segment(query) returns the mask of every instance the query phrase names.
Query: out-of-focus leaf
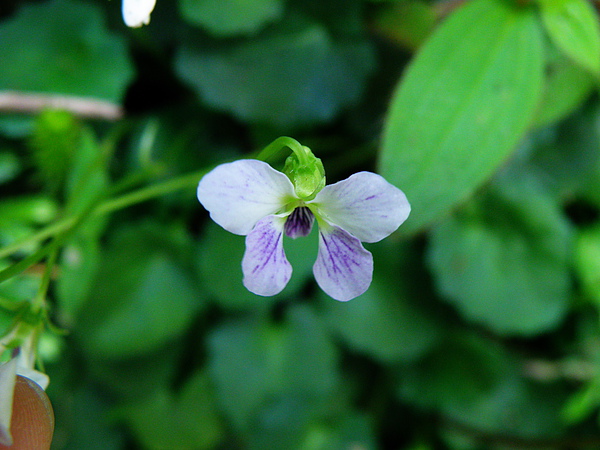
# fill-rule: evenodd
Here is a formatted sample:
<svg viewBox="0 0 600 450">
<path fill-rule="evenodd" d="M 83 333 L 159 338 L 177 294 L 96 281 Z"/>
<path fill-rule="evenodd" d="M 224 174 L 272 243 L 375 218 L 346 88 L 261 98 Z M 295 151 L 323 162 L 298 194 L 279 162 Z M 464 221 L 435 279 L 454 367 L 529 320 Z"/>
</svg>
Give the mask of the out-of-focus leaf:
<svg viewBox="0 0 600 450">
<path fill-rule="evenodd" d="M 358 101 L 363 91 L 363 83 L 373 67 L 373 56 L 371 47 L 365 42 L 350 38 L 339 42 L 334 41 L 325 28 L 321 25 L 300 20 L 290 22 L 266 35 L 225 48 L 201 49 L 189 45 L 183 46 L 176 58 L 177 71 L 209 106 L 230 112 L 244 121 L 285 127 L 321 123 L 332 119 L 341 109 Z"/>
<path fill-rule="evenodd" d="M 600 404 L 600 379 L 597 378 L 586 383 L 582 388 L 569 398 L 563 407 L 562 411 L 562 415 L 567 423 L 573 423 L 580 422 L 598 408 Z"/>
<path fill-rule="evenodd" d="M 400 247 L 388 242 L 382 242 L 375 245 L 373 249 L 375 267 L 372 285 L 365 294 L 350 302 L 344 303 L 332 301 L 328 297 L 325 301 L 328 322 L 342 337 L 348 345 L 385 362 L 402 361 L 409 361 L 421 356 L 440 338 L 440 324 L 427 313 L 423 305 L 423 298 L 416 298 L 408 285 L 416 284 L 416 277 L 410 268 L 405 267 L 402 261 L 415 261 L 410 257 L 415 255 L 405 251 Z"/>
<path fill-rule="evenodd" d="M 201 26 L 216 36 L 221 37 L 254 33 L 258 31 L 268 23 L 279 19 L 283 13 L 284 7 L 282 0 L 234 0 L 224 2 L 220 0 L 179 0 L 179 5 L 182 16 L 190 23 Z"/>
<path fill-rule="evenodd" d="M 581 231 L 577 238 L 574 254 L 574 263 L 576 274 L 581 285 L 583 292 L 600 307 L 600 225 L 586 230 Z"/>
<path fill-rule="evenodd" d="M 245 248 L 244 238 L 228 232 L 211 222 L 203 239 L 203 244 L 198 253 L 198 267 L 200 275 L 206 282 L 206 289 L 215 296 L 219 304 L 227 308 L 238 309 L 261 309 L 269 307 L 276 300 L 297 295 L 301 288 L 312 275 L 312 267 L 316 259 L 318 245 L 316 227 L 308 237 L 300 238 L 295 240 L 284 238 L 284 249 L 293 269 L 292 277 L 284 290 L 276 296 L 268 297 L 261 297 L 250 292 L 243 286 L 241 264 Z"/>
<path fill-rule="evenodd" d="M 377 32 L 411 50 L 416 50 L 422 45 L 434 29 L 436 22 L 436 14 L 431 4 L 418 0 L 409 0 L 411 1 L 392 2 L 378 12 L 373 25 Z"/>
<path fill-rule="evenodd" d="M 104 196 L 109 181 L 107 172 L 106 161 L 100 145 L 96 141 L 95 137 L 90 129 L 84 128 L 81 133 L 81 139 L 75 151 L 66 181 L 65 190 L 65 196 L 67 200 L 67 209 L 70 214 L 77 214 Z"/>
<path fill-rule="evenodd" d="M 157 391 L 169 388 L 173 385 L 173 381 L 177 376 L 184 352 L 184 347 L 181 341 L 168 342 L 158 350 L 140 355 L 133 355 L 127 359 L 111 360 L 104 359 L 102 355 L 90 354 L 87 359 L 90 376 L 103 390 L 110 393 L 122 403 L 138 403 L 151 396 Z"/>
<path fill-rule="evenodd" d="M 338 380 L 336 368 L 337 352 L 318 319 L 311 310 L 303 306 L 295 306 L 288 310 L 285 321 L 281 324 L 272 324 L 263 320 L 231 322 L 221 326 L 212 332 L 208 340 L 210 353 L 209 370 L 216 386 L 218 399 L 223 409 L 236 427 L 244 429 L 250 424 L 266 401 L 280 395 L 292 393 L 307 399 L 319 397 L 331 393 Z"/>
<path fill-rule="evenodd" d="M 27 4 L 20 8 L 14 17 L 0 23 L 0 62 L 0 86 L 5 89 L 23 91 L 48 92 L 96 97 L 119 102 L 132 75 L 132 69 L 128 60 L 126 48 L 119 36 L 109 34 L 106 30 L 100 10 L 95 5 L 71 0 L 56 0 L 47 2 Z"/>
<path fill-rule="evenodd" d="M 61 309 L 63 324 L 71 324 L 78 313 L 80 308 L 88 299 L 89 294 L 93 286 L 99 263 L 99 240 L 106 221 L 105 217 L 88 218 L 64 248 L 60 259 L 61 275 L 57 281 L 57 294 Z M 66 210 L 69 214 L 75 215 L 82 212 L 101 199 L 105 195 L 109 182 L 106 159 L 91 130 L 87 128 L 83 128 L 72 158 L 65 181 L 64 192 L 67 205 Z"/>
<path fill-rule="evenodd" d="M 179 393 L 175 394 L 163 388 L 155 392 L 139 403 L 119 408 L 118 415 L 123 417 L 132 429 L 137 438 L 145 449 L 199 449 L 213 449 L 223 435 L 223 426 L 217 413 L 212 387 L 206 374 L 202 372 L 196 372 L 186 383 Z"/>
<path fill-rule="evenodd" d="M 276 450 L 298 449 L 315 450 L 324 449 L 341 450 L 357 448 L 367 450 L 377 449 L 369 421 L 366 417 L 350 411 L 340 416 L 333 414 L 327 415 L 318 413 L 305 401 L 296 397 L 291 397 L 275 403 L 264 409 L 257 426 L 253 429 L 249 439 L 249 448 L 253 450 L 267 449 Z"/>
<path fill-rule="evenodd" d="M 32 300 L 38 291 L 41 279 L 39 275 L 25 273 L 0 283 L 0 337 L 11 321 L 16 311 L 12 308 L 17 306 L 22 302 Z M 5 269 L 9 265 L 0 259 L 0 269 Z"/>
<path fill-rule="evenodd" d="M 557 47 L 579 65 L 597 76 L 600 75 L 600 29 L 599 18 L 592 4 L 586 0 L 539 0 L 543 22 L 548 33 Z"/>
<path fill-rule="evenodd" d="M 75 318 L 78 314 L 80 309 L 88 299 L 92 288 L 99 265 L 100 258 L 99 237 L 92 234 L 83 233 L 76 236 L 67 243 L 63 249 L 60 262 L 60 276 L 56 282 L 56 292 L 60 307 L 59 315 L 64 326 L 69 326 L 73 325 Z"/>
<path fill-rule="evenodd" d="M 27 238 L 35 231 L 37 226 L 47 224 L 57 217 L 58 211 L 57 205 L 50 197 L 36 196 L 24 196 L 20 197 L 4 199 L 0 204 L 0 247 L 7 246 L 21 241 Z M 35 242 L 31 242 L 19 248 L 21 249 L 14 254 L 20 256 L 30 254 L 39 248 L 39 243 Z"/>
<path fill-rule="evenodd" d="M 58 213 L 58 208 L 55 202 L 50 197 L 36 196 L 26 196 L 14 198 L 3 199 L 0 205 L 0 223 L 3 227 L 8 224 L 17 222 L 29 225 L 42 225 L 47 224 L 56 218 Z"/>
<path fill-rule="evenodd" d="M 415 232 L 437 219 L 467 197 L 505 161 L 524 134 L 532 120 L 542 92 L 543 64 L 541 31 L 532 9 L 497 0 L 474 0 L 465 4 L 443 23 L 423 46 L 407 70 L 392 101 L 384 133 L 379 168 L 387 180 L 404 190 L 412 206 L 412 215 L 399 231 L 404 234 Z"/>
<path fill-rule="evenodd" d="M 493 432 L 522 437 L 554 436 L 560 432 L 561 426 L 557 407 L 564 398 L 562 390 L 533 385 L 521 378 L 521 370 L 517 360 L 499 345 L 472 335 L 455 333 L 419 364 L 404 368 L 399 372 L 400 382 L 398 391 L 401 398 L 427 409 L 434 409 L 450 419 L 483 432 Z"/>
<path fill-rule="evenodd" d="M 57 191 L 64 183 L 71 167 L 78 148 L 81 144 L 82 132 L 82 125 L 74 116 L 67 112 L 54 110 L 45 110 L 35 119 L 35 126 L 29 142 L 33 160 L 36 166 L 37 174 L 41 181 L 53 191 Z"/>
<path fill-rule="evenodd" d="M 182 334 L 198 312 L 206 304 L 194 278 L 187 258 L 192 247 L 187 236 L 150 224 L 123 229 L 113 240 L 111 245 L 104 253 L 94 288 L 85 308 L 81 308 L 81 318 L 77 326 L 88 352 L 109 359 L 120 359 L 143 354 L 158 348 Z"/>
<path fill-rule="evenodd" d="M 498 385 L 505 374 L 502 369 L 508 370 L 507 365 L 513 363 L 507 358 L 507 354 L 496 347 L 491 347 L 490 343 L 470 335 L 465 335 L 461 333 L 454 333 L 445 340 L 441 341 L 434 351 L 427 355 L 417 364 L 401 370 L 399 390 L 401 397 L 411 401 L 423 408 L 436 408 L 446 412 L 458 407 L 466 407 L 474 403 L 481 397 L 486 396 Z"/>
<path fill-rule="evenodd" d="M 110 417 L 110 404 L 102 394 L 88 385 L 79 386 L 72 392 L 73 386 L 63 383 L 56 387 L 57 379 L 51 376 L 51 383 L 48 391 L 56 416 L 56 425 L 54 437 L 61 436 L 61 448 L 68 450 L 118 450 L 124 448 L 125 433 L 114 425 Z"/>
<path fill-rule="evenodd" d="M 27 138 L 31 133 L 34 126 L 34 118 L 26 116 L 8 115 L 4 116 L 0 116 L 0 132 L 8 137 L 18 139 Z"/>
<path fill-rule="evenodd" d="M 433 229 L 428 257 L 439 290 L 467 318 L 502 334 L 531 335 L 552 329 L 561 321 L 568 310 L 570 295 L 570 257 L 572 249 L 572 229 L 558 206 L 536 179 L 517 174 L 508 174 L 498 179 L 488 194 L 466 211 L 449 218 Z"/>
<path fill-rule="evenodd" d="M 535 118 L 535 127 L 543 127 L 562 120 L 580 106 L 591 93 L 594 87 L 594 76 L 588 72 L 582 70 L 576 65 L 564 56 L 556 54 L 552 58 L 549 63 L 546 73 L 546 80 L 542 102 Z"/>
<path fill-rule="evenodd" d="M 21 169 L 21 165 L 19 159 L 12 152 L 4 151 L 0 151 L 0 184 L 10 181 L 17 176 Z"/>
<path fill-rule="evenodd" d="M 600 191 L 597 187 L 600 171 L 600 128 L 596 125 L 600 119 L 600 105 L 594 102 L 571 116 L 554 129 L 544 131 L 540 134 L 534 136 L 533 150 L 527 170 L 537 173 L 542 170 L 544 180 L 554 194 L 560 198 L 567 199 L 581 196 L 592 201 L 596 198 L 600 198 Z"/>
</svg>

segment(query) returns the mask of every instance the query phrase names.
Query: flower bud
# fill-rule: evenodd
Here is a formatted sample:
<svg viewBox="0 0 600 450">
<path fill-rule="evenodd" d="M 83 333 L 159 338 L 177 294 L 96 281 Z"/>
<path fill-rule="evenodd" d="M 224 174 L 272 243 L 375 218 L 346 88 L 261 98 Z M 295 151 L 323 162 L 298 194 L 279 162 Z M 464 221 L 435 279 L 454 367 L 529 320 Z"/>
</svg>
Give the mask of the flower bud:
<svg viewBox="0 0 600 450">
<path fill-rule="evenodd" d="M 283 171 L 291 181 L 294 186 L 296 194 L 301 200 L 308 201 L 314 199 L 317 193 L 322 190 L 325 185 L 325 173 L 323 165 L 320 159 L 316 157 L 308 147 L 302 146 L 298 149 L 293 149 L 293 153 L 286 160 Z"/>
</svg>

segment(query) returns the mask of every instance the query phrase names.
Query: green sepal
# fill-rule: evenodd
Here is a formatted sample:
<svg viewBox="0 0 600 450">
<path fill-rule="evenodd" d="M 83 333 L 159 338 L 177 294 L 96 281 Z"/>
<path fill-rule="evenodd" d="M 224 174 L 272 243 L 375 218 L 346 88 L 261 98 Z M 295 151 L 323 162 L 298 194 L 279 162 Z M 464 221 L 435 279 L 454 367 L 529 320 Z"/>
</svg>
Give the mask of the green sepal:
<svg viewBox="0 0 600 450">
<path fill-rule="evenodd" d="M 315 156 L 309 148 L 305 146 L 293 146 L 293 152 L 286 160 L 283 171 L 290 179 L 299 198 L 306 201 L 312 200 L 316 195 L 325 185 L 325 171 L 321 160 Z"/>
</svg>

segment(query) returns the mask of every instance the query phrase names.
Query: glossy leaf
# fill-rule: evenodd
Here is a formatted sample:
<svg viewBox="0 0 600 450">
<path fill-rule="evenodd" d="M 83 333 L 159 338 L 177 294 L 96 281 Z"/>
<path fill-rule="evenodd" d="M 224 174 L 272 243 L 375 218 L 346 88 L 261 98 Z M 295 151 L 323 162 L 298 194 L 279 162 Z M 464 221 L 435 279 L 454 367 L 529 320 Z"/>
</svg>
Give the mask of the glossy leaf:
<svg viewBox="0 0 600 450">
<path fill-rule="evenodd" d="M 412 206 L 412 215 L 399 231 L 407 235 L 432 223 L 470 195 L 506 160 L 531 123 L 541 95 L 543 66 L 541 33 L 533 10 L 515 6 L 499 0 L 475 0 L 465 4 L 443 23 L 423 46 L 405 73 L 391 104 L 383 139 L 379 165 L 382 175 L 405 192 Z"/>
</svg>

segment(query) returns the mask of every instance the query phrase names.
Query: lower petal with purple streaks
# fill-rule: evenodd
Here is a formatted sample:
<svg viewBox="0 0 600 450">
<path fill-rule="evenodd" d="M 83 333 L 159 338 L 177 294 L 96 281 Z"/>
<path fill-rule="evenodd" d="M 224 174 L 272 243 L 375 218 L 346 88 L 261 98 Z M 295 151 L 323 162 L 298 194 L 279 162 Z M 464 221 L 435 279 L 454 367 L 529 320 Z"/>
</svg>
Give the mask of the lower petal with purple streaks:
<svg viewBox="0 0 600 450">
<path fill-rule="evenodd" d="M 323 227 L 320 223 L 319 246 L 318 256 L 313 271 L 316 281 L 323 290 L 334 299 L 341 301 L 348 301 L 364 293 L 368 288 L 372 280 L 373 266 L 373 259 L 371 253 L 364 248 L 359 240 L 342 229 L 336 226 L 327 225 Z"/>
<path fill-rule="evenodd" d="M 244 276 L 243 282 L 245 287 L 256 295 L 269 296 L 277 294 L 285 288 L 292 274 L 292 268 L 285 255 L 283 247 L 283 230 L 285 219 L 272 215 L 260 220 L 246 238 L 246 250 L 242 262 L 242 268 Z"/>
</svg>

